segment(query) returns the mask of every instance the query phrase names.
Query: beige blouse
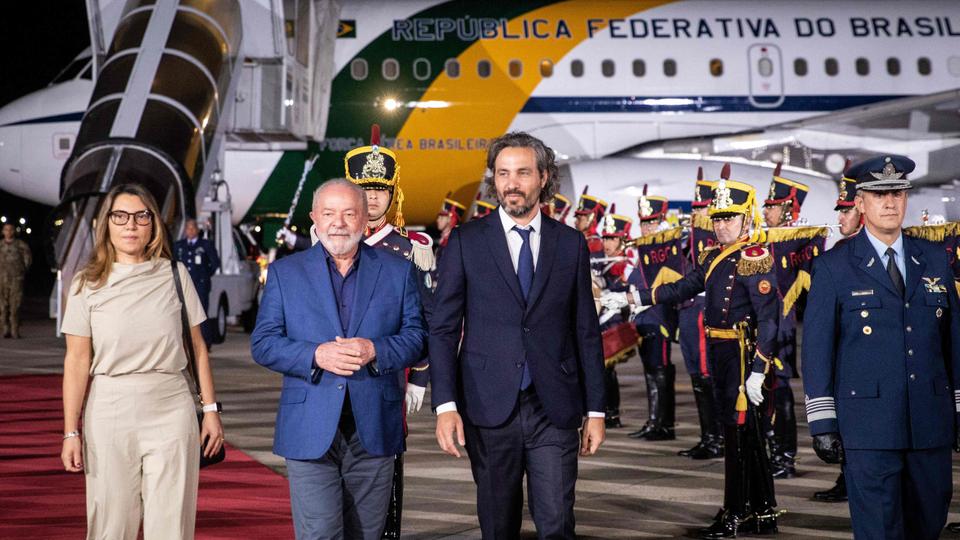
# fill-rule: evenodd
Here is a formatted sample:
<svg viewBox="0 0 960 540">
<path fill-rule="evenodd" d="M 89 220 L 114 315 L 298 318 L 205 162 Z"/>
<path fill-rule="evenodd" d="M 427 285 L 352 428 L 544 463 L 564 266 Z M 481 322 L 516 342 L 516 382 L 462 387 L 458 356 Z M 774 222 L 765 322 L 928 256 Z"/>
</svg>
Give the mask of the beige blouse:
<svg viewBox="0 0 960 540">
<path fill-rule="evenodd" d="M 87 284 L 77 293 L 78 274 L 71 285 L 61 326 L 62 333 L 92 338 L 93 354 L 90 375 L 116 375 L 151 372 L 179 373 L 186 368 L 187 360 L 183 345 L 180 304 L 173 279 L 170 261 L 163 257 L 136 264 L 114 263 L 106 284 L 95 290 Z M 207 318 L 194 286 L 184 265 L 177 263 L 183 289 L 189 326 L 196 326 Z"/>
</svg>

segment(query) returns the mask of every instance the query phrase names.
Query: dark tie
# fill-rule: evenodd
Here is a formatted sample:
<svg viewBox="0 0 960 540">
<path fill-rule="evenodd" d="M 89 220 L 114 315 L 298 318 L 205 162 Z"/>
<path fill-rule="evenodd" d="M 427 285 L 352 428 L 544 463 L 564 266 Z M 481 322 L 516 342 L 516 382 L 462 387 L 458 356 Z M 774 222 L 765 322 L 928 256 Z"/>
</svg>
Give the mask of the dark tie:
<svg viewBox="0 0 960 540">
<path fill-rule="evenodd" d="M 527 301 L 533 280 L 534 272 L 533 256 L 530 244 L 530 235 L 534 228 L 523 229 L 514 225 L 513 230 L 517 232 L 522 238 L 522 242 L 517 265 L 517 275 L 524 300 Z M 527 364 L 524 361 L 521 383 L 521 390 L 526 390 L 532 383 Z"/>
<path fill-rule="evenodd" d="M 896 263 L 895 258 L 896 252 L 892 247 L 888 247 L 885 254 L 888 256 L 887 271 L 894 285 L 902 298 L 904 296 L 905 288 L 903 277 Z"/>
</svg>

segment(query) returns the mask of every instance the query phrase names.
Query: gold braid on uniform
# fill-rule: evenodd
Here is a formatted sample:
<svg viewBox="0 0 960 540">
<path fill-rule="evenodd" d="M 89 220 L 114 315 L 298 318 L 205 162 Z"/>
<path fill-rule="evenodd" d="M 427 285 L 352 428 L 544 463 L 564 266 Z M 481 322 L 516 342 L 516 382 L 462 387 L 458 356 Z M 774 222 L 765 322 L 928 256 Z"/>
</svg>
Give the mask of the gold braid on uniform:
<svg viewBox="0 0 960 540">
<path fill-rule="evenodd" d="M 903 230 L 904 234 L 908 236 L 934 242 L 943 242 L 947 236 L 960 235 L 960 222 L 951 222 L 938 225 L 925 225 L 908 227 Z"/>
<path fill-rule="evenodd" d="M 702 266 L 705 262 L 706 259 L 710 252 L 717 249 L 721 247 L 718 243 L 714 245 L 705 247 L 698 256 L 698 264 Z"/>
<path fill-rule="evenodd" d="M 741 251 L 740 258 L 737 264 L 737 273 L 742 276 L 750 276 L 768 273 L 773 269 L 773 259 L 769 250 L 757 244 L 745 246 Z"/>
</svg>

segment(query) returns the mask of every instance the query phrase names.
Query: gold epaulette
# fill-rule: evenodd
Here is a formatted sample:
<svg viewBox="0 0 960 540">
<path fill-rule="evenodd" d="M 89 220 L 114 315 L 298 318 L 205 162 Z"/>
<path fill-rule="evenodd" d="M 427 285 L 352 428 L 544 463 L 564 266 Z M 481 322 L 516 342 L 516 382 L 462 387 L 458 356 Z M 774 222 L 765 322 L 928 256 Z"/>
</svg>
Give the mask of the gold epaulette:
<svg viewBox="0 0 960 540">
<path fill-rule="evenodd" d="M 768 273 L 773 269 L 773 261 L 771 253 L 766 247 L 760 244 L 749 244 L 740 249 L 740 258 L 737 264 L 737 273 L 742 276 L 750 276 Z"/>
<path fill-rule="evenodd" d="M 698 257 L 698 264 L 702 266 L 710 252 L 717 249 L 722 246 L 719 244 L 709 246 L 705 247 L 700 253 Z"/>
</svg>

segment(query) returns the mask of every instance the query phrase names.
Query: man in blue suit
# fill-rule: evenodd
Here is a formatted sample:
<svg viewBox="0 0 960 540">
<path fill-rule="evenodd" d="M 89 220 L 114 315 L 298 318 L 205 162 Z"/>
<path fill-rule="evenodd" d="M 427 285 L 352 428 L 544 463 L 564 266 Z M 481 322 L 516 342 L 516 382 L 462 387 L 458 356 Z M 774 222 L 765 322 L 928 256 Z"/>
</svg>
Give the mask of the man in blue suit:
<svg viewBox="0 0 960 540">
<path fill-rule="evenodd" d="M 403 372 L 421 358 L 426 339 L 415 272 L 410 261 L 367 246 L 360 241 L 367 221 L 366 197 L 362 190 L 343 178 L 325 182 L 315 191 L 311 216 L 320 241 L 311 248 L 271 264 L 251 344 L 254 361 L 284 375 L 275 435 L 274 452 L 286 458 L 294 523 L 297 539 L 337 538 L 380 539 L 385 522 L 395 455 L 403 451 Z"/>
<path fill-rule="evenodd" d="M 185 265 L 191 277 L 205 311 L 208 311 L 211 288 L 211 278 L 220 267 L 220 260 L 213 242 L 200 237 L 196 219 L 187 219 L 184 230 L 185 237 L 174 243 L 174 251 L 177 259 Z M 215 334 L 212 321 L 208 319 L 201 326 L 202 334 L 207 347 L 210 348 L 214 340 Z"/>
<path fill-rule="evenodd" d="M 574 501 L 578 448 L 581 455 L 592 455 L 604 440 L 604 365 L 598 318 L 592 295 L 588 247 L 582 234 L 552 219 L 544 219 L 539 207 L 558 190 L 557 168 L 552 150 L 527 133 L 513 132 L 494 140 L 488 150 L 486 189 L 499 200 L 500 208 L 483 218 L 469 222 L 451 232 L 440 266 L 430 325 L 429 346 L 433 405 L 437 413 L 437 440 L 443 451 L 460 458 L 457 443 L 466 447 L 477 488 L 478 515 L 483 538 L 518 538 L 523 504 L 522 483 L 526 473 L 530 511 L 540 538 L 575 538 Z"/>
<path fill-rule="evenodd" d="M 856 205 L 864 220 L 864 229 L 852 239 L 824 253 L 815 263 L 807 310 L 818 315 L 806 320 L 802 362 L 807 416 L 817 455 L 828 463 L 843 463 L 854 535 L 858 538 L 937 539 L 945 523 L 952 492 L 950 447 L 957 444 L 955 424 L 960 405 L 960 342 L 960 310 L 950 267 L 943 249 L 925 241 L 904 236 L 901 231 L 910 183 L 906 178 L 915 164 L 904 156 L 880 156 L 855 165 L 846 174 L 857 182 Z"/>
</svg>

